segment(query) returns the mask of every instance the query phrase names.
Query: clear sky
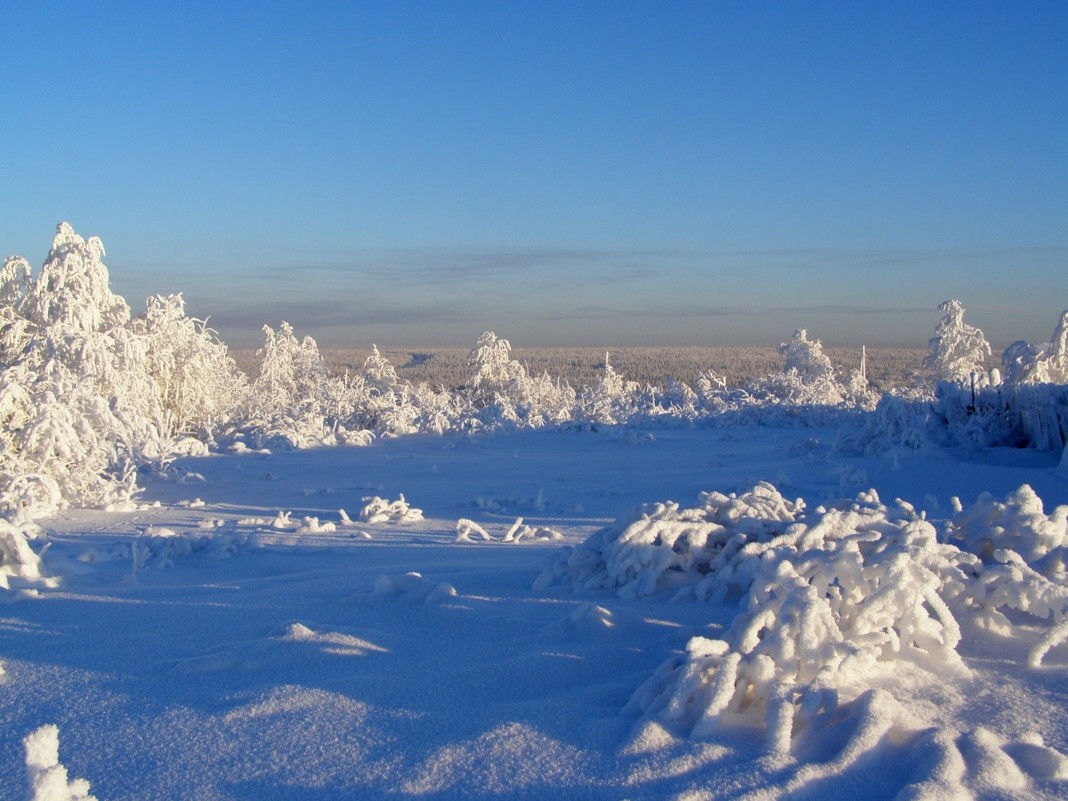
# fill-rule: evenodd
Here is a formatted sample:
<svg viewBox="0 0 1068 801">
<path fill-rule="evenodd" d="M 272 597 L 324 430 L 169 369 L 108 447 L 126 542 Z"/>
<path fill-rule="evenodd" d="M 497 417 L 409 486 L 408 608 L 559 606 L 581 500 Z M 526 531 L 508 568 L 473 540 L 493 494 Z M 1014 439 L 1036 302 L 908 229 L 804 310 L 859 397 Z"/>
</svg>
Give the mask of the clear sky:
<svg viewBox="0 0 1068 801">
<path fill-rule="evenodd" d="M 943 300 L 956 296 L 997 347 L 1016 339 L 1047 340 L 1068 299 L 1068 2 L 649 2 L 386 0 L 379 2 L 49 2 L 0 4 L 0 250 L 41 265 L 59 220 L 104 240 L 113 286 L 138 312 L 149 294 L 182 291 L 191 315 L 205 317 L 233 347 L 259 344 L 261 326 L 286 320 L 327 347 L 471 345 L 486 328 L 520 346 L 776 344 L 802 326 L 829 345 L 927 344 Z"/>
</svg>

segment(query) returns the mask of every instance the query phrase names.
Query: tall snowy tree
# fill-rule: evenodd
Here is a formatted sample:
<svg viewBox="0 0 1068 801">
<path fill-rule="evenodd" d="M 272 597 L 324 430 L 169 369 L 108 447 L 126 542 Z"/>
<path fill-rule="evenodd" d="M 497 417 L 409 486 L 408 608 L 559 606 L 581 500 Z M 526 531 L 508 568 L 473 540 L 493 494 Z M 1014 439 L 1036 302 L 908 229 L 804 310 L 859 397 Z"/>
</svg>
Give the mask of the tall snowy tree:
<svg viewBox="0 0 1068 801">
<path fill-rule="evenodd" d="M 945 381 L 960 384 L 968 384 L 974 374 L 981 383 L 987 383 L 986 360 L 991 354 L 991 347 L 981 330 L 964 322 L 965 309 L 959 300 L 952 299 L 942 302 L 938 309 L 943 315 L 936 327 L 934 337 L 929 340 L 930 352 L 922 364 L 935 381 Z"/>
</svg>

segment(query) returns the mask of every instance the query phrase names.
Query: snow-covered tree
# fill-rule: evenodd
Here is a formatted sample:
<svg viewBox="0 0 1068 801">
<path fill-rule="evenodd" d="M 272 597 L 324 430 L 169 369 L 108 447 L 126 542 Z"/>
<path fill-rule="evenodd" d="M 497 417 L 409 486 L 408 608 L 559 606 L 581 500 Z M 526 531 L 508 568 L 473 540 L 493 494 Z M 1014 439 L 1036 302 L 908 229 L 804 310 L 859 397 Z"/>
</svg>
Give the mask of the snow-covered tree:
<svg viewBox="0 0 1068 801">
<path fill-rule="evenodd" d="M 610 424 L 623 423 L 635 413 L 637 406 L 637 400 L 641 389 L 637 382 L 627 380 L 613 368 L 606 352 L 603 375 L 595 385 L 582 389 L 577 400 L 577 415 L 579 419 L 595 423 L 606 423 Z"/>
<path fill-rule="evenodd" d="M 758 395 L 770 395 L 779 402 L 791 405 L 809 405 L 834 406 L 842 403 L 846 398 L 846 391 L 837 380 L 834 367 L 829 357 L 825 354 L 820 340 L 809 340 L 806 329 L 796 329 L 790 342 L 780 343 L 778 351 L 785 359 L 782 373 L 770 376 L 753 386 Z"/>
<path fill-rule="evenodd" d="M 75 502 L 98 506 L 128 503 L 136 489 L 132 468 L 144 460 L 161 458 L 168 448 L 161 424 L 163 416 L 158 389 L 149 372 L 146 342 L 129 328 L 130 314 L 126 301 L 111 291 L 100 238 L 83 239 L 66 223 L 60 224 L 41 272 L 34 278 L 23 258 L 8 258 L 0 272 L 0 361 L 5 373 L 0 385 L 0 441 L 4 446 L 0 469 L 0 506 L 9 516 L 49 510 L 48 503 Z"/>
<path fill-rule="evenodd" d="M 1043 383 L 1068 384 L 1068 310 L 1064 310 L 1049 342 L 1035 346 L 1023 340 L 1015 342 L 1007 348 L 1002 357 L 1002 362 L 1005 373 L 1005 380 L 1010 383 Z"/>
<path fill-rule="evenodd" d="M 167 296 L 156 295 L 147 299 L 145 314 L 131 322 L 131 328 L 146 344 L 146 364 L 149 375 L 154 379 L 159 395 L 167 431 L 171 434 L 194 434 L 203 429 L 209 431 L 216 425 L 229 419 L 247 392 L 246 382 L 226 348 L 204 321 L 186 316 L 184 300 L 179 293 Z"/>
<path fill-rule="evenodd" d="M 556 381 L 546 374 L 532 378 L 521 363 L 511 358 L 511 346 L 508 340 L 500 339 L 492 332 L 484 332 L 469 355 L 468 362 L 470 370 L 467 385 L 468 396 L 473 412 L 473 422 L 491 427 L 506 425 L 536 427 L 569 419 L 575 396 L 570 386 Z"/>
<path fill-rule="evenodd" d="M 277 333 L 268 326 L 264 326 L 265 344 L 260 352 L 262 359 L 260 373 L 250 387 L 244 415 L 245 424 L 259 445 L 273 440 L 295 447 L 305 447 L 331 440 L 333 436 L 327 414 L 333 399 L 340 390 L 338 380 L 331 377 L 320 354 L 315 340 L 306 336 L 302 341 L 296 338 L 293 327 L 288 322 L 282 322 Z"/>
<path fill-rule="evenodd" d="M 923 364 L 925 370 L 929 371 L 935 381 L 944 381 L 960 384 L 968 384 L 974 374 L 978 384 L 989 383 L 989 376 L 984 365 L 991 354 L 991 347 L 981 330 L 964 322 L 965 309 L 959 300 L 951 299 L 942 303 L 938 309 L 943 315 L 936 327 L 934 337 L 929 340 L 930 351 Z"/>
</svg>

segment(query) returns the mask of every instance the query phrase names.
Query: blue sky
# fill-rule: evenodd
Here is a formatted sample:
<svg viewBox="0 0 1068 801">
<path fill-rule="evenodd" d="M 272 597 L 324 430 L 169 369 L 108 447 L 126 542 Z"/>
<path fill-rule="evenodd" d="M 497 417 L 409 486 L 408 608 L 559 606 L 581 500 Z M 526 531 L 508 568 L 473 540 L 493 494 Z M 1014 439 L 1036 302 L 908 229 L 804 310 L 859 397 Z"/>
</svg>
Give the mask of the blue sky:
<svg viewBox="0 0 1068 801">
<path fill-rule="evenodd" d="M 285 320 L 326 346 L 473 345 L 480 331 L 492 329 L 518 346 L 776 344 L 802 326 L 829 345 L 927 345 L 944 299 L 958 297 L 995 346 L 1017 339 L 1046 340 L 1068 299 L 1068 2 L 430 2 L 113 2 L 6 2 L 0 11 L 4 56 L 0 61 L 0 250 L 41 264 L 58 221 L 104 240 L 113 287 L 140 310 L 146 295 L 182 291 L 191 315 L 206 317 L 233 347 L 261 343 L 260 327 Z"/>
</svg>

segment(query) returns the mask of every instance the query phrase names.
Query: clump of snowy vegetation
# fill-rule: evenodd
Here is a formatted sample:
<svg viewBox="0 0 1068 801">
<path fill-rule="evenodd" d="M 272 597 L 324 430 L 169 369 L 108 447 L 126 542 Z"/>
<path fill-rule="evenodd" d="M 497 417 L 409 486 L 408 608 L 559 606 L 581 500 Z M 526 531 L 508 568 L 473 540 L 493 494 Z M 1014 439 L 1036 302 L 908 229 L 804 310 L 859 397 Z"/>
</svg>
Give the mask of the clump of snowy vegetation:
<svg viewBox="0 0 1068 801">
<path fill-rule="evenodd" d="M 367 503 L 362 509 L 359 516 L 361 521 L 372 523 L 394 523 L 418 521 L 423 519 L 422 510 L 410 506 L 402 492 L 396 500 L 390 501 L 377 496 L 364 498 Z"/>
<path fill-rule="evenodd" d="M 44 531 L 38 526 L 30 522 L 23 522 L 16 524 L 0 518 L 0 591 L 32 592 L 38 587 L 55 586 L 56 580 L 45 575 L 42 566 L 40 553 L 31 547 L 30 540 L 40 541 L 44 539 Z"/>
<path fill-rule="evenodd" d="M 965 309 L 959 300 L 950 299 L 939 305 L 938 309 L 943 316 L 936 326 L 934 337 L 929 340 L 930 351 L 923 365 L 931 374 L 933 380 L 965 384 L 973 380 L 985 383 L 991 381 L 985 369 L 986 360 L 991 356 L 991 347 L 981 330 L 964 322 Z"/>
<path fill-rule="evenodd" d="M 756 718 L 767 728 L 769 750 L 784 753 L 797 733 L 879 684 L 889 687 L 904 665 L 936 674 L 963 674 L 966 670 L 957 650 L 965 620 L 971 632 L 990 631 L 1037 640 L 1030 650 L 1029 663 L 1037 666 L 1049 649 L 1068 638 L 1067 506 L 1044 515 L 1041 501 L 1026 485 L 1001 502 L 983 495 L 972 508 L 962 508 L 942 533 L 906 502 L 884 505 L 874 491 L 810 508 L 802 499 L 790 500 L 765 481 L 740 494 L 704 493 L 699 506 L 684 509 L 671 502 L 647 505 L 552 558 L 534 586 L 541 588 L 563 581 L 578 591 L 613 589 L 627 599 L 669 592 L 677 599 L 738 603 L 739 611 L 722 637 L 693 637 L 683 656 L 670 659 L 633 696 L 630 709 L 685 723 L 699 737 L 719 727 Z M 1003 610 L 1026 613 L 1035 634 L 1009 622 Z"/>
</svg>

